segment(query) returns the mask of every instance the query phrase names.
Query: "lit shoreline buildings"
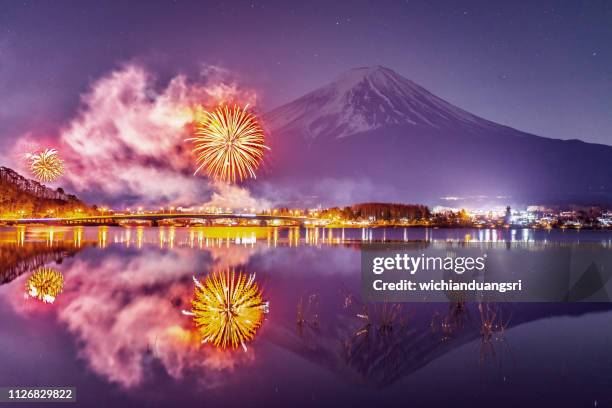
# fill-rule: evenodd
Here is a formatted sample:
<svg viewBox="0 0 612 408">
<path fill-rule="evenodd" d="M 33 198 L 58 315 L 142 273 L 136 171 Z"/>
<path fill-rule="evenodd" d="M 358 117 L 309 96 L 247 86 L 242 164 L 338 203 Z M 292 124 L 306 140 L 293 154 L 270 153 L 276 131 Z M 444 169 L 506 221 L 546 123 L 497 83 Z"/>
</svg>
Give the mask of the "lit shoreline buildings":
<svg viewBox="0 0 612 408">
<path fill-rule="evenodd" d="M 0 225 L 24 222 L 51 224 L 55 221 L 61 224 L 73 224 L 73 220 L 81 224 L 105 224 L 112 225 L 135 224 L 202 226 L 211 225 L 236 226 L 280 226 L 289 225 L 343 227 L 367 227 L 388 226 L 457 228 L 461 227 L 494 228 L 520 227 L 529 228 L 566 228 L 605 229 L 612 228 L 612 210 L 598 207 L 580 207 L 557 209 L 533 205 L 514 210 L 509 206 L 499 206 L 488 209 L 464 209 L 436 206 L 431 210 L 424 205 L 388 203 L 362 203 L 351 206 L 326 208 L 234 208 L 205 205 L 188 207 L 170 206 L 147 208 L 142 206 L 114 209 L 107 206 L 91 207 L 84 206 L 68 211 L 49 209 L 43 214 L 32 214 L 26 211 L 14 211 L 9 214 L 0 214 Z"/>
</svg>

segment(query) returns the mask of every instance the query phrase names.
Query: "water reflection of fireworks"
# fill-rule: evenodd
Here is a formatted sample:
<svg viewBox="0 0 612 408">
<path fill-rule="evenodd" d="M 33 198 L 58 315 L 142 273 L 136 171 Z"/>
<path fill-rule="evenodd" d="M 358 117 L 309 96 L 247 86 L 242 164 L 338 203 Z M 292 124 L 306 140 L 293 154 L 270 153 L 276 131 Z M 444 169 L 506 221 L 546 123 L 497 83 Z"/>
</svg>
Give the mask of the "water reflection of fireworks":
<svg viewBox="0 0 612 408">
<path fill-rule="evenodd" d="M 26 291 L 29 296 L 47 303 L 53 303 L 58 295 L 62 292 L 64 280 L 61 272 L 48 268 L 40 268 L 29 277 L 26 283 Z"/>
<path fill-rule="evenodd" d="M 210 343 L 216 347 L 236 349 L 240 346 L 246 351 L 246 344 L 252 340 L 263 321 L 265 315 L 269 310 L 268 302 L 264 301 L 262 292 L 255 281 L 255 274 L 247 274 L 229 269 L 223 272 L 214 272 L 209 275 L 201 282 L 194 277 L 195 289 L 195 297 L 192 301 L 192 311 L 182 313 L 193 316 L 194 322 L 202 338 L 202 343 Z"/>
</svg>

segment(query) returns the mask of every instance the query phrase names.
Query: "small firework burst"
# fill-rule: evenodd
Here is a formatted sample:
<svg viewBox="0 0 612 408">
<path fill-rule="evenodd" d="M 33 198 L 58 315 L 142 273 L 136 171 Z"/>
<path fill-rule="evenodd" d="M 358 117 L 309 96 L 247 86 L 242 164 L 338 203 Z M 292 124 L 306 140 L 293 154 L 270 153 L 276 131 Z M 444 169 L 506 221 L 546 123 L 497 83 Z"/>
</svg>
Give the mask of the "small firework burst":
<svg viewBox="0 0 612 408">
<path fill-rule="evenodd" d="M 248 111 L 248 104 L 243 108 L 237 105 L 232 107 L 220 106 L 211 112 L 205 111 L 198 120 L 194 137 L 186 140 L 193 141 L 197 167 L 195 174 L 203 170 L 211 179 L 234 183 L 249 178 L 256 178 L 256 171 L 261 163 L 265 150 L 269 149 L 265 144 L 264 132 L 256 116 Z"/>
<path fill-rule="evenodd" d="M 29 296 L 47 303 L 53 303 L 58 294 L 62 293 L 64 281 L 62 273 L 50 268 L 40 268 L 29 277 L 26 283 L 26 291 Z"/>
<path fill-rule="evenodd" d="M 56 149 L 46 149 L 39 152 L 27 155 L 31 172 L 40 182 L 51 182 L 56 180 L 61 177 L 64 171 L 64 164 Z"/>
<path fill-rule="evenodd" d="M 195 297 L 192 303 L 192 311 L 183 313 L 193 316 L 194 323 L 203 339 L 201 343 L 210 343 L 216 347 L 236 349 L 240 346 L 246 351 L 246 343 L 252 340 L 263 321 L 264 314 L 268 312 L 268 303 L 263 300 L 262 292 L 255 281 L 255 275 L 238 272 L 229 269 L 223 272 L 216 272 L 209 275 L 201 282 L 194 277 L 195 289 Z"/>
</svg>

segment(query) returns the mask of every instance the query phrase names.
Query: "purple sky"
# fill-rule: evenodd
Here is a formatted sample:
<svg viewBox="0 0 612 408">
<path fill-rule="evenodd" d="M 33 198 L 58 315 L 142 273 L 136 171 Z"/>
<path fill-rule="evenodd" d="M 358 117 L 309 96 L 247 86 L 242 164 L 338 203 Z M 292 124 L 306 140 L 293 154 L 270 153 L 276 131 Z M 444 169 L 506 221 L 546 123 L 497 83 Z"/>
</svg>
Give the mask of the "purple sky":
<svg viewBox="0 0 612 408">
<path fill-rule="evenodd" d="M 379 64 L 385 65 L 462 108 L 489 119 L 543 136 L 612 144 L 612 3 L 604 1 L 475 2 L 387 1 L 207 1 L 102 2 L 68 1 L 50 2 L 4 1 L 0 5 L 0 148 L 25 132 L 35 129 L 53 134 L 75 114 L 81 96 L 95 80 L 128 62 L 139 62 L 156 74 L 161 82 L 181 72 L 194 77 L 204 63 L 220 65 L 236 73 L 244 84 L 258 90 L 263 110 L 271 109 L 321 85 L 351 67 Z"/>
</svg>

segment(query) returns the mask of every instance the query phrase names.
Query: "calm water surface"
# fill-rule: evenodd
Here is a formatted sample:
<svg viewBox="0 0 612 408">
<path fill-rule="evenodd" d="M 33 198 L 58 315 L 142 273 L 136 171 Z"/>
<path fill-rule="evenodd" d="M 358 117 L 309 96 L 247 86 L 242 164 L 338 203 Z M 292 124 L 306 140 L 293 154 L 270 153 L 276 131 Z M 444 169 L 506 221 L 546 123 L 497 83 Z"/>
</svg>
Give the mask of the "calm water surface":
<svg viewBox="0 0 612 408">
<path fill-rule="evenodd" d="M 362 241 L 422 241 L 428 245 L 449 241 L 540 243 L 564 243 L 589 242 L 612 249 L 612 233 L 597 231 L 561 231 L 449 229 L 354 229 L 238 228 L 0 227 L 0 386 L 76 386 L 79 406 L 190 406 L 198 407 L 305 406 L 572 406 L 612 406 L 612 304 L 366 304 L 360 301 L 360 246 Z M 248 350 L 224 351 L 200 343 L 190 317 L 180 312 L 190 307 L 196 277 L 230 268 L 255 274 L 271 310 Z M 64 275 L 64 288 L 53 303 L 46 304 L 26 296 L 26 279 L 40 266 L 50 266 Z"/>
</svg>

